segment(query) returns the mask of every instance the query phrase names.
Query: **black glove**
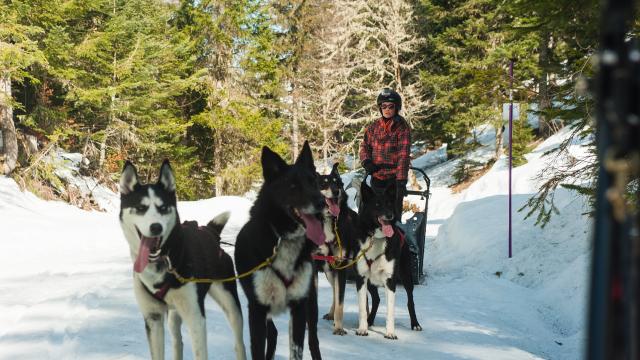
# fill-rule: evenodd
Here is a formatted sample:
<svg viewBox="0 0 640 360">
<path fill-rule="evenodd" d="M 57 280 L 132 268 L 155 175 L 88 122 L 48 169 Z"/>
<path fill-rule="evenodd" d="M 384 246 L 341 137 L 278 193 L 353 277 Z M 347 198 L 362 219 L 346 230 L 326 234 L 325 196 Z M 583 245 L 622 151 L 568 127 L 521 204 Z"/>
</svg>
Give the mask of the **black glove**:
<svg viewBox="0 0 640 360">
<path fill-rule="evenodd" d="M 365 169 L 368 175 L 369 174 L 373 174 L 379 170 L 380 170 L 380 167 L 377 165 L 373 163 L 371 159 L 365 159 L 367 160 L 363 161 L 362 165 Z"/>
</svg>

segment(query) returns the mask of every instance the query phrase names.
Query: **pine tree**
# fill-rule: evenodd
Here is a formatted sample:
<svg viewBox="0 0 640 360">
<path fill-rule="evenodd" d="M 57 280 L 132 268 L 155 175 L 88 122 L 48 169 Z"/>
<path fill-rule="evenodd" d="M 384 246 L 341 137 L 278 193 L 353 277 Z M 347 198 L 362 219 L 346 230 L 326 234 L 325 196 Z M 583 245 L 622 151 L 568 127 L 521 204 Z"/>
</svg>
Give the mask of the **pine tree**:
<svg viewBox="0 0 640 360">
<path fill-rule="evenodd" d="M 517 59 L 517 74 L 515 84 L 515 100 L 527 101 L 527 93 L 522 91 L 519 80 L 531 78 L 530 38 L 517 39 L 510 30 L 513 19 L 502 7 L 503 2 L 493 0 L 447 1 L 425 0 L 420 5 L 418 15 L 427 25 L 422 33 L 429 37 L 429 42 L 424 48 L 430 65 L 427 71 L 422 72 L 422 80 L 429 93 L 434 95 L 435 113 L 430 128 L 424 130 L 439 133 L 442 140 L 450 143 L 450 150 L 455 153 L 463 153 L 468 151 L 469 145 L 466 141 L 474 128 L 483 123 L 491 123 L 496 130 L 498 142 L 501 138 L 500 134 L 503 124 L 500 114 L 502 106 L 508 98 L 509 87 L 508 68 L 510 59 Z M 496 147 L 496 156 L 500 155 L 501 144 L 497 142 Z"/>
<path fill-rule="evenodd" d="M 260 148 L 263 144 L 279 150 L 282 146 L 280 137 L 282 125 L 278 118 L 277 102 L 280 79 L 280 67 L 277 62 L 278 54 L 272 50 L 273 30 L 270 26 L 270 19 L 265 13 L 265 7 L 261 2 L 213 1 L 182 1 L 174 24 L 185 37 L 193 40 L 190 50 L 194 57 L 192 67 L 202 70 L 200 85 L 195 91 L 194 96 L 205 99 L 193 113 L 188 115 L 193 124 L 187 131 L 187 143 L 194 146 L 199 159 L 191 175 L 200 182 L 211 186 L 200 190 L 198 196 L 220 195 L 224 193 L 239 193 L 247 190 L 260 175 L 258 161 Z"/>
<path fill-rule="evenodd" d="M 16 131 L 13 116 L 13 110 L 15 103 L 12 92 L 12 81 L 22 81 L 30 76 L 27 69 L 30 65 L 37 63 L 46 64 L 46 59 L 34 39 L 42 32 L 42 28 L 32 25 L 25 21 L 26 15 L 33 11 L 39 11 L 26 3 L 14 2 L 8 4 L 4 2 L 0 4 L 0 134 L 2 146 L 0 150 L 0 174 L 10 174 L 16 168 L 18 157 L 18 145 Z"/>
</svg>

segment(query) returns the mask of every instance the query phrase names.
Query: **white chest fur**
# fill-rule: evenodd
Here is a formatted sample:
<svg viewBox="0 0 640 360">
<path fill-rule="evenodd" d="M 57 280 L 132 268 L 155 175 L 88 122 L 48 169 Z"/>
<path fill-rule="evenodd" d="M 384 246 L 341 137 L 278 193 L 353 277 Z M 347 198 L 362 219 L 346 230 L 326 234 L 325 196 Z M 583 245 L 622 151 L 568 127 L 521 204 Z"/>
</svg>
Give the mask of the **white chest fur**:
<svg viewBox="0 0 640 360">
<path fill-rule="evenodd" d="M 283 238 L 277 248 L 277 255 L 271 266 L 258 271 L 253 276 L 253 284 L 258 301 L 263 304 L 270 306 L 272 316 L 285 310 L 289 302 L 301 299 L 307 296 L 311 282 L 312 274 L 312 266 L 310 262 L 306 262 L 297 268 L 295 268 L 295 262 L 299 255 L 307 238 Z M 285 285 L 285 281 L 291 282 Z"/>
<path fill-rule="evenodd" d="M 323 228 L 325 236 L 325 243 L 332 243 L 335 239 L 334 225 L 334 221 L 333 217 L 329 216 L 325 216 L 323 219 Z"/>
<path fill-rule="evenodd" d="M 365 242 L 360 245 L 362 249 L 368 249 L 363 257 L 361 257 L 357 263 L 357 270 L 360 275 L 370 280 L 372 284 L 383 287 L 388 279 L 393 276 L 395 260 L 387 260 L 384 254 L 387 246 L 387 239 L 383 236 L 377 238 L 375 233 L 374 235 L 367 238 Z M 373 260 L 370 264 L 367 262 Z"/>
<path fill-rule="evenodd" d="M 158 290 L 153 286 L 162 282 L 166 273 L 166 266 L 162 265 L 152 264 L 148 264 L 142 273 L 134 273 L 138 280 L 142 282 L 145 287 L 152 293 L 154 293 Z"/>
</svg>

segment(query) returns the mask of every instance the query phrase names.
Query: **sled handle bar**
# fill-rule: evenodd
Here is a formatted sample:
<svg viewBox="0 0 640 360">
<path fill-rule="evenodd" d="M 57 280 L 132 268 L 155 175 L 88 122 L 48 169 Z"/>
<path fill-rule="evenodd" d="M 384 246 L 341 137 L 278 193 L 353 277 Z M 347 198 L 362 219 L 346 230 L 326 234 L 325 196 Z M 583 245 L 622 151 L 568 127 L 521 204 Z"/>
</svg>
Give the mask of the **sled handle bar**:
<svg viewBox="0 0 640 360">
<path fill-rule="evenodd" d="M 419 195 L 428 198 L 430 195 L 430 189 L 431 181 L 429 177 L 427 175 L 422 169 L 415 167 L 410 167 L 410 169 L 419 172 L 422 176 L 426 184 L 427 189 L 423 191 L 411 190 L 406 190 L 406 195 Z M 367 177 L 368 177 L 372 174 L 365 172 L 365 176 L 362 181 L 366 182 Z"/>
<path fill-rule="evenodd" d="M 430 194 L 430 189 L 431 181 L 429 177 L 427 175 L 422 169 L 415 167 L 410 167 L 410 169 L 418 172 L 422 175 L 427 187 L 425 191 L 407 190 L 406 193 L 408 195 L 417 195 L 424 196 L 428 198 Z"/>
</svg>

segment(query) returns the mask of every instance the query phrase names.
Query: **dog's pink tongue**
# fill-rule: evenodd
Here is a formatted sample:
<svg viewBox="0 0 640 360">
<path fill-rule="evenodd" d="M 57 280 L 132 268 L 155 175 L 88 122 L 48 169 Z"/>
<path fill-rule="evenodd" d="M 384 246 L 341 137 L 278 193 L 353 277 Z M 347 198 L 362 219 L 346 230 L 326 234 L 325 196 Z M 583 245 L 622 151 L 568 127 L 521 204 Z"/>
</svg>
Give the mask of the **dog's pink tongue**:
<svg viewBox="0 0 640 360">
<path fill-rule="evenodd" d="M 327 204 L 329 208 L 329 212 L 334 216 L 336 217 L 338 216 L 340 212 L 340 208 L 337 202 L 333 199 L 329 198 L 325 198 L 326 204 Z"/>
<path fill-rule="evenodd" d="M 381 219 L 379 219 L 379 222 L 382 228 L 382 231 L 385 237 L 392 237 L 394 233 L 393 227 L 385 221 Z"/>
<path fill-rule="evenodd" d="M 153 238 L 149 238 L 142 236 L 139 250 L 138 255 L 134 263 L 134 271 L 138 273 L 142 272 L 148 264 L 149 260 L 150 248 L 150 244 Z"/>
<path fill-rule="evenodd" d="M 314 242 L 317 246 L 323 245 L 325 241 L 325 235 L 320 222 L 314 215 L 306 214 L 301 213 L 301 217 L 305 224 L 306 230 L 306 236 Z"/>
</svg>

